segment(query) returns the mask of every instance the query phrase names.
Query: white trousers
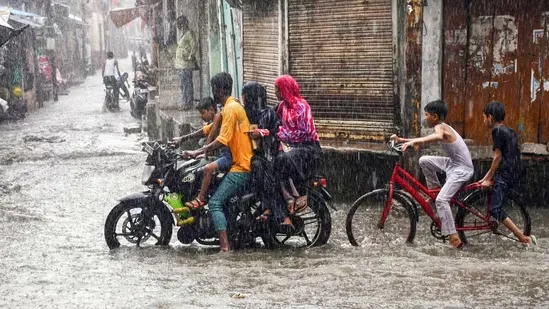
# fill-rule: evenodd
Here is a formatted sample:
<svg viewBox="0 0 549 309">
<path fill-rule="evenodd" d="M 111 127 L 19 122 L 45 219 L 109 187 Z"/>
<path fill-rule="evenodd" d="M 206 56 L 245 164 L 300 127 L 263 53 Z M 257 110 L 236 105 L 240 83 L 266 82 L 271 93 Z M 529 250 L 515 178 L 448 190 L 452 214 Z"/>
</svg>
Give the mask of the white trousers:
<svg viewBox="0 0 549 309">
<path fill-rule="evenodd" d="M 436 199 L 436 211 L 437 215 L 441 221 L 441 233 L 446 236 L 456 233 L 455 224 L 449 202 L 451 199 L 464 184 L 472 178 L 474 171 L 472 168 L 465 166 L 453 166 L 449 157 L 429 156 L 424 156 L 419 159 L 419 164 L 426 179 L 428 189 L 436 188 L 441 186 L 436 173 L 439 172 L 446 172 L 446 181 Z"/>
</svg>

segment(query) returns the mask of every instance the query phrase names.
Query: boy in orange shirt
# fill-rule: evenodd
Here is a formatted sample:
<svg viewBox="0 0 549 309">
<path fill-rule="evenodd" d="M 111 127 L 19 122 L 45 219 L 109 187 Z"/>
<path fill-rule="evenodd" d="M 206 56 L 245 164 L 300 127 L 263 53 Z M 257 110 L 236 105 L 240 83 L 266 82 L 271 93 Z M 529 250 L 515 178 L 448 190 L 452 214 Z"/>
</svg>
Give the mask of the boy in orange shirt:
<svg viewBox="0 0 549 309">
<path fill-rule="evenodd" d="M 245 111 L 243 107 L 235 98 L 231 96 L 233 83 L 232 78 L 229 74 L 224 72 L 216 75 L 211 80 L 212 92 L 216 101 L 223 104 L 223 114 L 221 127 L 219 135 L 214 141 L 197 150 L 183 153 L 184 156 L 195 157 L 201 154 L 215 150 L 223 146 L 229 147 L 232 155 L 232 165 L 229 171 L 209 201 L 208 205 L 216 231 L 219 233 L 220 248 L 222 252 L 230 250 L 227 231 L 227 223 L 222 206 L 233 196 L 246 188 L 251 169 L 251 161 L 253 154 L 252 145 L 247 133 L 250 129 L 250 124 Z"/>
</svg>

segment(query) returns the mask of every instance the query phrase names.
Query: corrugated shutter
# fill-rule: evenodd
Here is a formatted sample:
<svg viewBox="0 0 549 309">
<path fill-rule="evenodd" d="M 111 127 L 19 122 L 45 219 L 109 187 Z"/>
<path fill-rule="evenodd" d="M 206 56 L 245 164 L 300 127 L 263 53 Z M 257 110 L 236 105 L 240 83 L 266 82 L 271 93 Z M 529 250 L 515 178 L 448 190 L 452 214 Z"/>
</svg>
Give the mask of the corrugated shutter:
<svg viewBox="0 0 549 309">
<path fill-rule="evenodd" d="M 324 0 L 289 0 L 289 57 L 290 73 L 300 84 L 302 94 L 308 101 L 312 108 L 320 131 L 330 137 L 345 135 L 351 139 L 371 139 L 378 132 L 390 130 L 394 127 L 393 78 L 393 48 L 391 0 L 348 0 L 344 1 Z"/>
<path fill-rule="evenodd" d="M 279 18 L 278 1 L 259 1 L 249 0 L 244 2 L 243 11 L 243 74 L 244 82 L 251 81 L 256 81 L 267 86 L 268 99 L 268 103 L 272 105 L 278 103 L 274 94 L 274 81 L 279 74 Z"/>
</svg>

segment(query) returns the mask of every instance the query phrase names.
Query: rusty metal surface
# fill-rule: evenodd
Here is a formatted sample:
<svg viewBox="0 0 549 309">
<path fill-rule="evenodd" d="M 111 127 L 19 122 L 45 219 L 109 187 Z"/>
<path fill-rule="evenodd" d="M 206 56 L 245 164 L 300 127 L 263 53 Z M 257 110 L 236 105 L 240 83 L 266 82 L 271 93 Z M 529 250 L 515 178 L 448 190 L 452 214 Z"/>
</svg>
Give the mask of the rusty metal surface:
<svg viewBox="0 0 549 309">
<path fill-rule="evenodd" d="M 393 95 L 393 49 L 391 0 L 374 0 L 370 1 L 348 0 L 336 6 L 332 0 L 289 0 L 289 66 L 290 72 L 300 84 L 303 96 L 307 99 L 319 124 L 319 130 L 324 136 L 354 139 L 376 139 L 383 134 L 383 128 L 394 126 Z M 371 135 L 371 127 L 378 127 L 378 134 Z"/>
<path fill-rule="evenodd" d="M 545 91 L 549 91 L 547 60 L 547 43 L 546 16 L 549 16 L 549 1 L 531 1 L 527 3 L 510 0 L 492 0 L 472 1 L 469 12 L 463 1 L 446 0 L 444 4 L 444 42 L 445 46 L 444 67 L 444 98 L 450 106 L 449 123 L 455 126 L 464 137 L 474 140 L 476 144 L 491 144 L 490 131 L 483 125 L 482 116 L 483 106 L 493 100 L 502 101 L 506 107 L 506 123 L 518 133 L 521 142 L 536 142 L 547 143 L 549 136 L 548 112 L 546 108 L 549 97 Z"/>
<path fill-rule="evenodd" d="M 464 135 L 465 99 L 468 88 L 466 86 L 466 72 L 465 68 L 467 59 L 466 48 L 467 37 L 466 12 L 463 1 L 450 1 L 444 2 L 444 10 L 443 27 L 445 43 L 444 50 L 443 97 L 449 108 L 449 113 L 446 120 L 459 134 Z"/>
<path fill-rule="evenodd" d="M 278 1 L 253 1 L 249 0 L 244 2 L 243 7 L 243 74 L 244 82 L 251 81 L 256 81 L 267 87 L 268 103 L 272 105 L 276 105 L 277 101 L 274 92 L 274 82 L 279 73 L 279 22 Z"/>
<path fill-rule="evenodd" d="M 413 0 L 398 9 L 405 10 L 405 25 L 403 30 L 404 34 L 403 42 L 404 46 L 404 89 L 403 116 L 403 132 L 405 136 L 419 136 L 421 132 L 420 120 L 421 92 L 422 50 L 423 12 L 422 7 L 423 3 L 422 0 Z"/>
<path fill-rule="evenodd" d="M 319 136 L 323 139 L 329 139 L 343 141 L 383 141 L 392 134 L 396 133 L 395 132 L 394 124 L 386 122 L 366 121 L 361 120 L 357 121 L 349 120 L 344 121 L 338 120 L 329 120 L 320 118 L 316 118 L 315 123 Z"/>
</svg>

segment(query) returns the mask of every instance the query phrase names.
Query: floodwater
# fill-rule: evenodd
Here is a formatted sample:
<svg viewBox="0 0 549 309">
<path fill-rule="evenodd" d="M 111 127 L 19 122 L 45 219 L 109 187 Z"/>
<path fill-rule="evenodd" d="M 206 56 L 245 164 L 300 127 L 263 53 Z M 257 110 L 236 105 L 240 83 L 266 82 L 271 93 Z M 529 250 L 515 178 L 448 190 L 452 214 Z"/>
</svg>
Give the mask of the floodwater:
<svg viewBox="0 0 549 309">
<path fill-rule="evenodd" d="M 141 190 L 140 177 L 145 155 L 140 152 L 140 144 L 146 138 L 139 134 L 125 135 L 122 128 L 137 124 L 129 114 L 129 104 L 121 100 L 121 113 L 105 113 L 101 111 L 103 93 L 100 75 L 96 74 L 80 86 L 71 88 L 69 96 L 61 96 L 59 102 L 51 103 L 18 122 L 0 124 L 0 308 L 549 308 L 549 290 L 549 210 L 532 209 L 533 231 L 540 239 L 540 248 L 524 248 L 518 244 L 493 237 L 494 241 L 476 245 L 465 251 L 452 250 L 434 239 L 425 227 L 417 233 L 415 246 L 403 245 L 404 240 L 378 244 L 368 242 L 357 248 L 350 246 L 344 233 L 344 222 L 349 205 L 339 204 L 339 212 L 332 212 L 333 230 L 329 243 L 323 247 L 308 249 L 286 248 L 275 251 L 259 249 L 220 254 L 216 250 L 178 244 L 174 233 L 170 248 L 125 248 L 109 251 L 104 241 L 103 226 L 107 214 L 121 196 Z M 123 63 L 127 70 L 129 61 Z"/>
</svg>

